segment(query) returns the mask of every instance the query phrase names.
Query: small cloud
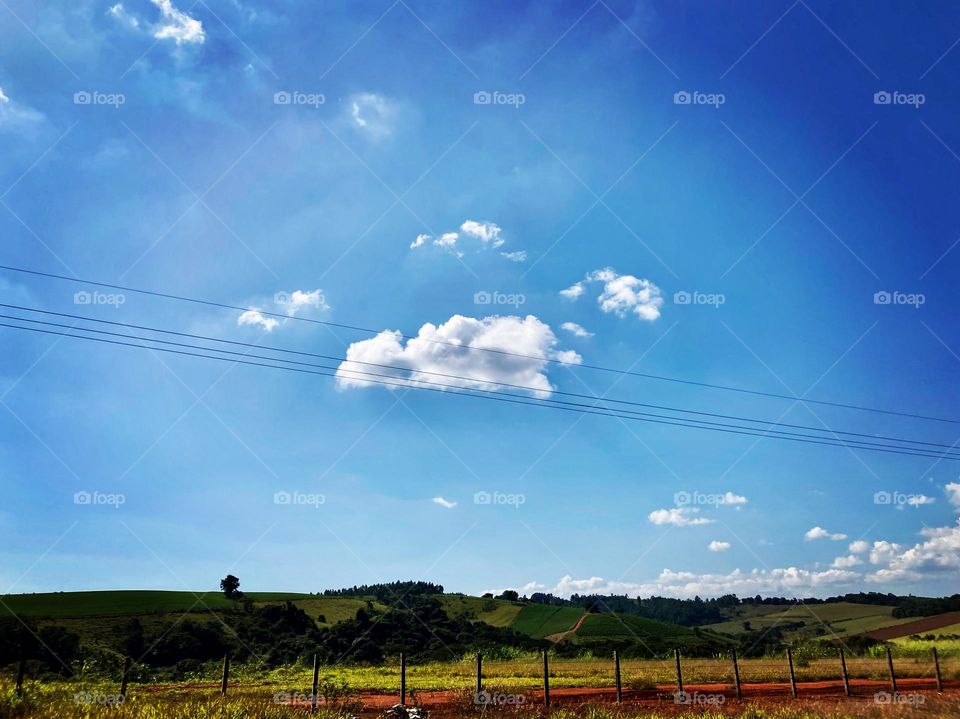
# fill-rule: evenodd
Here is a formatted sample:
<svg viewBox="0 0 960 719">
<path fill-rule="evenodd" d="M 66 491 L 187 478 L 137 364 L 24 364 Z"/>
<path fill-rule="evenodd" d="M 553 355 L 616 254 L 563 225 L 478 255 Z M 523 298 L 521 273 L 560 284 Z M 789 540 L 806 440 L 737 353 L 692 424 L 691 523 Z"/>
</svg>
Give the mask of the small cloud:
<svg viewBox="0 0 960 719">
<path fill-rule="evenodd" d="M 360 132 L 376 140 L 385 139 L 393 134 L 399 112 L 399 107 L 396 102 L 382 95 L 374 93 L 361 93 L 352 96 L 349 100 L 352 126 Z"/>
<path fill-rule="evenodd" d="M 138 29 L 140 26 L 140 22 L 137 17 L 127 12 L 122 3 L 117 3 L 110 7 L 107 12 L 117 20 L 133 29 Z"/>
<path fill-rule="evenodd" d="M 484 244 L 488 244 L 494 248 L 498 248 L 503 245 L 505 241 L 501 236 L 501 228 L 493 222 L 479 222 L 471 220 L 467 220 L 461 224 L 460 230 L 466 235 L 480 239 Z"/>
<path fill-rule="evenodd" d="M 524 250 L 518 250 L 520 251 L 506 252 L 501 252 L 501 256 L 511 261 L 516 262 L 525 262 L 527 259 L 527 252 Z"/>
<path fill-rule="evenodd" d="M 9 99 L 4 93 L 2 87 L 0 87 L 0 103 L 9 103 Z"/>
<path fill-rule="evenodd" d="M 259 310 L 252 309 L 244 312 L 240 315 L 237 322 L 238 326 L 248 325 L 261 327 L 266 332 L 271 332 L 281 323 L 278 319 L 266 316 Z"/>
<path fill-rule="evenodd" d="M 460 257 L 464 256 L 461 248 L 466 246 L 466 240 L 479 241 L 479 250 L 496 249 L 502 248 L 506 241 L 502 234 L 502 228 L 493 222 L 469 220 L 463 222 L 457 231 L 446 232 L 437 237 L 426 234 L 419 234 L 409 245 L 410 249 L 416 249 L 424 246 L 432 240 L 433 245 L 453 253 Z M 510 261 L 517 262 L 525 262 L 527 258 L 527 252 L 522 250 L 500 252 L 501 256 Z"/>
<path fill-rule="evenodd" d="M 805 541 L 812 541 L 820 539 L 828 539 L 836 541 L 846 540 L 848 535 L 840 533 L 831 533 L 819 526 L 815 526 L 806 532 L 804 536 Z"/>
<path fill-rule="evenodd" d="M 945 486 L 945 490 L 948 497 L 948 501 L 960 512 L 960 483 L 949 483 Z"/>
<path fill-rule="evenodd" d="M 301 309 L 312 307 L 316 309 L 323 310 L 330 309 L 325 300 L 324 295 L 320 289 L 316 289 L 312 291 L 294 290 L 286 300 L 286 311 L 289 316 L 295 316 Z"/>
<path fill-rule="evenodd" d="M 689 526 L 695 526 L 709 524 L 714 522 L 714 520 L 704 517 L 697 516 L 700 510 L 696 508 L 681 507 L 683 508 L 658 509 L 652 512 L 648 515 L 648 519 L 654 524 L 659 525 L 671 525 L 680 527 Z"/>
<path fill-rule="evenodd" d="M 159 8 L 161 13 L 161 22 L 155 26 L 153 36 L 158 39 L 172 39 L 177 45 L 186 44 L 202 44 L 206 38 L 201 22 L 175 7 L 171 0 L 150 0 L 153 4 Z"/>
<path fill-rule="evenodd" d="M 568 299 L 574 300 L 580 297 L 584 293 L 585 289 L 582 282 L 578 282 L 559 292 L 560 295 Z"/>
<path fill-rule="evenodd" d="M 721 552 L 729 550 L 731 546 L 730 542 L 725 542 L 716 540 L 712 540 L 708 546 L 708 550 L 712 552 Z"/>
<path fill-rule="evenodd" d="M 723 496 L 720 503 L 726 505 L 740 505 L 748 503 L 749 500 L 743 495 L 738 495 L 730 491 L 726 491 Z"/>
<path fill-rule="evenodd" d="M 438 238 L 433 241 L 435 245 L 446 248 L 451 248 L 455 246 L 459 236 L 457 232 L 448 232 L 443 234 Z"/>
<path fill-rule="evenodd" d="M 853 554 L 852 555 L 836 557 L 830 566 L 835 569 L 847 569 L 862 564 L 862 560 Z"/>
<path fill-rule="evenodd" d="M 595 335 L 587 330 L 579 324 L 572 322 L 565 322 L 560 325 L 560 328 L 578 337 L 591 337 Z"/>
<path fill-rule="evenodd" d="M 410 245 L 410 248 L 413 249 L 423 246 L 430 238 L 430 236 L 426 234 L 419 234 L 415 239 Z"/>
<path fill-rule="evenodd" d="M 457 506 L 457 502 L 447 500 L 441 496 L 437 496 L 432 499 L 433 503 L 441 506 L 447 509 L 451 509 Z"/>
<path fill-rule="evenodd" d="M 659 287 L 649 280 L 618 273 L 610 267 L 588 273 L 583 281 L 578 282 L 566 289 L 560 291 L 561 296 L 570 299 L 576 299 L 585 293 L 585 283 L 602 283 L 603 287 L 597 298 L 601 311 L 621 317 L 633 314 L 646 321 L 654 321 L 660 317 L 660 309 L 664 302 Z"/>
<path fill-rule="evenodd" d="M 858 540 L 851 543 L 848 548 L 851 553 L 856 554 L 860 554 L 864 553 L 868 551 L 870 546 L 868 542 L 863 540 Z"/>
<path fill-rule="evenodd" d="M 907 497 L 906 504 L 909 506 L 917 507 L 932 504 L 936 501 L 934 498 L 921 494 L 919 495 L 911 495 Z"/>
</svg>

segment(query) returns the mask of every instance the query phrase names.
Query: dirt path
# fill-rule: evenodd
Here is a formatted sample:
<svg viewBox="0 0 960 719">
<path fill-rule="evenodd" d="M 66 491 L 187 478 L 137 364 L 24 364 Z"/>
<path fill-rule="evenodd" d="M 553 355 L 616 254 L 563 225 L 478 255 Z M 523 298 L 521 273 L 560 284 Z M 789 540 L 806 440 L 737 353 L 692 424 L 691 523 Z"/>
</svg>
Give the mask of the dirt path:
<svg viewBox="0 0 960 719">
<path fill-rule="evenodd" d="M 589 613 L 585 611 L 578 619 L 574 626 L 570 629 L 565 631 L 549 635 L 545 637 L 548 640 L 555 643 L 561 641 L 570 635 L 576 633 L 582 626 Z"/>
<path fill-rule="evenodd" d="M 550 688 L 551 705 L 574 705 L 589 702 L 615 702 L 616 696 L 614 687 L 596 688 Z M 472 704 L 472 695 L 468 692 L 444 691 L 416 692 L 415 703 L 426 708 L 443 708 L 458 704 Z M 793 701 L 789 683 L 742 684 L 743 700 L 770 699 L 780 702 Z M 830 697 L 845 699 L 842 681 L 801 682 L 797 684 L 798 700 Z M 623 701 L 633 703 L 657 703 L 667 701 L 673 704 L 676 687 L 672 685 L 659 685 L 654 689 L 623 691 Z M 859 680 L 852 679 L 850 683 L 852 696 L 851 701 L 874 701 L 875 693 L 890 693 L 889 681 Z M 735 701 L 735 693 L 731 684 L 711 684 L 685 685 L 684 690 L 693 697 L 692 705 L 698 706 L 696 695 L 723 696 L 723 702 Z M 937 695 L 935 679 L 916 679 L 904 678 L 897 681 L 899 694 L 920 693 L 931 696 Z M 360 695 L 364 709 L 384 709 L 398 703 L 399 695 L 363 691 Z M 519 691 L 516 696 L 524 696 L 523 703 L 536 705 L 543 703 L 543 691 Z M 960 698 L 960 680 L 944 681 L 944 694 Z M 408 705 L 414 702 L 408 697 Z"/>
</svg>

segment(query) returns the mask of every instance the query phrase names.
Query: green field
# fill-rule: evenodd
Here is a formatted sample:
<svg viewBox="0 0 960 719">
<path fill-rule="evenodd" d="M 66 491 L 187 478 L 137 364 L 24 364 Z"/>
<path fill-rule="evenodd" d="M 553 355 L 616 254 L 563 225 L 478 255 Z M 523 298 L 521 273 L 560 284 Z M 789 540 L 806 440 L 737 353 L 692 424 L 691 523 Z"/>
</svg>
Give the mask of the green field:
<svg viewBox="0 0 960 719">
<path fill-rule="evenodd" d="M 745 631 L 744 623 L 749 622 L 750 630 L 765 630 L 780 626 L 788 640 L 818 638 L 828 639 L 851 636 L 873 630 L 906 622 L 911 619 L 895 619 L 892 615 L 893 607 L 889 606 L 836 602 L 838 603 L 793 605 L 786 609 L 770 605 L 757 609 L 772 610 L 738 613 L 737 618 L 703 627 L 713 631 L 728 634 L 739 634 Z M 803 625 L 798 627 L 789 626 L 798 623 Z"/>
<path fill-rule="evenodd" d="M 535 638 L 544 638 L 551 635 L 565 632 L 573 628 L 584 612 L 580 607 L 567 607 L 537 604 L 531 604 L 523 607 L 515 619 L 509 625 L 512 629 Z"/>
<path fill-rule="evenodd" d="M 474 597 L 465 595 L 441 595 L 437 596 L 445 610 L 452 617 L 462 616 L 472 620 L 478 620 L 497 627 L 506 627 L 511 625 L 523 609 L 523 604 L 504 600 Z"/>
</svg>

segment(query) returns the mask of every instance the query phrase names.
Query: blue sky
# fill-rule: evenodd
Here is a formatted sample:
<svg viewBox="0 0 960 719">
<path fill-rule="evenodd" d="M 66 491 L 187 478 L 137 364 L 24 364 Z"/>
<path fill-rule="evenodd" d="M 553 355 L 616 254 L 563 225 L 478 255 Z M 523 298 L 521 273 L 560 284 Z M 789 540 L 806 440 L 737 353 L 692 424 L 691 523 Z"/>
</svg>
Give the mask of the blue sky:
<svg viewBox="0 0 960 719">
<path fill-rule="evenodd" d="M 92 286 L 0 271 L 0 293 L 9 304 L 401 366 L 415 382 L 438 372 L 530 387 L 532 398 L 563 391 L 954 445 L 959 426 L 592 371 L 587 364 L 940 417 L 957 418 L 960 133 L 957 129 L 960 13 L 952 4 L 782 2 L 486 3 L 457 8 L 437 2 L 323 4 L 226 0 L 42 3 L 6 0 L 0 10 L 0 227 L 2 264 L 248 307 L 246 313 L 129 293 L 77 303 Z M 420 576 L 465 593 L 504 588 L 669 594 L 828 595 L 853 590 L 954 592 L 960 569 L 960 487 L 956 462 L 724 434 L 366 384 L 344 364 L 338 380 L 1 328 L 0 337 L 1 592 L 128 588 L 211 589 L 230 570 L 250 589 L 299 591 Z M 303 322 L 303 317 L 421 337 L 420 342 Z M 450 342 L 474 344 L 562 362 L 453 349 Z"/>
</svg>

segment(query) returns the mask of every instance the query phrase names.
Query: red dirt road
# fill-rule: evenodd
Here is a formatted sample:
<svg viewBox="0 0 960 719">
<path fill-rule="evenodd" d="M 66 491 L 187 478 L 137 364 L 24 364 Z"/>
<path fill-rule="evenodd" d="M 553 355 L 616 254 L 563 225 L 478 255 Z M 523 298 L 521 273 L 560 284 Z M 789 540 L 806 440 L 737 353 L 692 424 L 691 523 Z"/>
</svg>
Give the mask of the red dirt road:
<svg viewBox="0 0 960 719">
<path fill-rule="evenodd" d="M 616 696 L 614 687 L 598 688 L 550 688 L 551 705 L 566 706 L 594 702 L 614 702 Z M 792 700 L 789 683 L 767 683 L 763 684 L 742 684 L 743 700 Z M 415 703 L 426 708 L 444 708 L 455 704 L 472 703 L 472 696 L 468 693 L 449 691 L 416 692 Z M 842 681 L 830 681 L 797 683 L 798 700 L 832 697 L 842 698 L 844 693 Z M 637 703 L 655 703 L 667 700 L 672 703 L 676 687 L 672 685 L 658 685 L 656 689 L 623 691 L 624 702 Z M 875 693 L 891 691 L 889 681 L 858 680 L 850 679 L 852 698 L 874 700 Z M 696 695 L 723 695 L 726 702 L 735 699 L 735 692 L 731 684 L 684 685 L 685 692 L 694 696 L 694 706 L 700 706 L 696 701 Z M 937 694 L 935 679 L 905 679 L 897 679 L 898 694 L 921 693 L 933 696 Z M 359 695 L 365 709 L 385 709 L 399 702 L 399 695 L 363 692 Z M 517 692 L 524 697 L 524 704 L 535 705 L 543 703 L 543 691 Z M 944 681 L 944 695 L 960 696 L 960 680 Z M 412 697 L 408 697 L 408 704 L 414 703 Z"/>
<path fill-rule="evenodd" d="M 951 612 L 924 618 L 915 621 L 883 628 L 866 633 L 865 636 L 880 640 L 886 640 L 910 636 L 916 634 L 925 634 L 944 627 L 960 624 L 960 612 Z"/>
</svg>

